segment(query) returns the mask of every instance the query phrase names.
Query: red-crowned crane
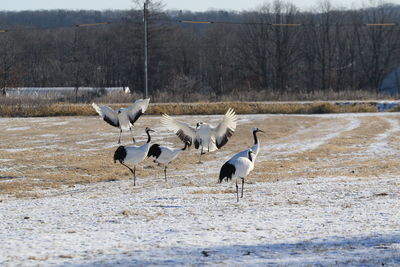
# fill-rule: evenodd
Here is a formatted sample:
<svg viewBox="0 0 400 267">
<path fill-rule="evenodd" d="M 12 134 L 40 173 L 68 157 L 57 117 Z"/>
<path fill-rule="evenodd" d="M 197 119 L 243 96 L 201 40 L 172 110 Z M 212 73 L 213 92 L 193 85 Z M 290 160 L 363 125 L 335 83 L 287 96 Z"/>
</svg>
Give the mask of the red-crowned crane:
<svg viewBox="0 0 400 267">
<path fill-rule="evenodd" d="M 242 181 L 241 199 L 243 196 L 244 180 L 247 175 L 254 169 L 254 153 L 251 149 L 247 149 L 243 151 L 247 154 L 246 157 L 233 157 L 222 165 L 219 176 L 219 184 L 225 179 L 227 181 L 233 178 L 236 178 L 236 184 L 237 202 L 239 202 L 239 192 L 237 179 L 240 178 Z"/>
<path fill-rule="evenodd" d="M 149 157 L 155 157 L 154 162 L 159 164 L 164 165 L 164 169 L 165 181 L 167 181 L 166 171 L 168 165 L 172 160 L 176 159 L 181 152 L 185 151 L 188 146 L 190 146 L 190 142 L 185 142 L 185 144 L 183 148 L 172 148 L 165 146 L 161 146 L 158 144 L 154 144 L 151 146 L 147 155 Z"/>
<path fill-rule="evenodd" d="M 184 142 L 188 141 L 192 144 L 194 143 L 196 149 L 202 148 L 201 150 L 199 162 L 201 162 L 201 155 L 206 153 L 203 151 L 207 149 L 207 152 L 211 152 L 219 149 L 227 143 L 229 139 L 233 134 L 236 128 L 237 121 L 237 117 L 233 109 L 229 108 L 224 116 L 222 121 L 215 128 L 207 123 L 203 122 L 197 122 L 196 127 L 192 127 L 187 124 L 178 121 L 166 114 L 163 114 L 161 121 L 163 125 L 173 132 Z"/>
<path fill-rule="evenodd" d="M 138 119 L 146 110 L 149 104 L 150 98 L 146 99 L 139 99 L 135 101 L 132 105 L 127 108 L 121 108 L 116 111 L 111 108 L 107 106 L 101 105 L 100 106 L 94 103 L 92 105 L 93 107 L 103 120 L 115 127 L 118 127 L 120 131 L 119 135 L 118 144 L 120 144 L 122 130 L 126 131 L 129 129 L 131 133 L 132 137 L 133 143 L 135 143 L 135 139 L 133 135 L 132 128 L 134 124 Z"/>
<path fill-rule="evenodd" d="M 122 165 L 126 167 L 132 172 L 134 179 L 134 187 L 136 184 L 136 165 L 141 162 L 145 159 L 148 153 L 150 147 L 151 137 L 149 133 L 150 132 L 155 132 L 148 127 L 147 126 L 145 130 L 148 137 L 148 139 L 146 143 L 141 146 L 119 146 L 115 152 L 114 155 L 114 162 L 119 161 Z M 131 164 L 134 166 L 133 170 L 126 164 Z"/>
</svg>

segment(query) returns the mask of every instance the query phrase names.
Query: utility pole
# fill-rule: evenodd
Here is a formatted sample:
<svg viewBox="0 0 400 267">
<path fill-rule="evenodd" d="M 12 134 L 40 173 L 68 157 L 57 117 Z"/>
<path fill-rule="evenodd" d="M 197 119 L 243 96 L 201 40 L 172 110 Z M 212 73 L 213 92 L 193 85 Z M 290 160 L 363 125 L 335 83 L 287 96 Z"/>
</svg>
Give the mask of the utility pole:
<svg viewBox="0 0 400 267">
<path fill-rule="evenodd" d="M 79 102 L 78 101 L 78 94 L 80 79 L 80 63 L 78 59 L 78 27 L 80 26 L 76 26 L 76 27 L 74 30 L 73 52 L 73 60 L 75 70 L 74 73 L 74 85 L 75 99 L 75 103 Z"/>
<path fill-rule="evenodd" d="M 148 98 L 148 35 L 147 30 L 148 32 L 147 18 L 148 20 L 147 14 L 148 0 L 145 0 L 144 3 L 144 72 L 145 78 L 144 76 L 145 82 L 145 98 Z"/>
</svg>

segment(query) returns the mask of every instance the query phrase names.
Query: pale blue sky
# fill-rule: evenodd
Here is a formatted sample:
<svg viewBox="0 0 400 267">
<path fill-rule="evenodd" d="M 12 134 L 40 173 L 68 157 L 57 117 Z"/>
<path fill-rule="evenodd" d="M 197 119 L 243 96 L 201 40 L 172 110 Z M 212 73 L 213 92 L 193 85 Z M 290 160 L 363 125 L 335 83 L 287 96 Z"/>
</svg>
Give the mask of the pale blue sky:
<svg viewBox="0 0 400 267">
<path fill-rule="evenodd" d="M 50 9 L 92 9 L 96 10 L 113 9 L 129 9 L 135 6 L 131 0 L 1 0 L 0 10 L 27 10 Z M 164 0 L 165 8 L 170 9 L 200 11 L 212 9 L 239 10 L 246 10 L 258 8 L 262 3 L 273 1 L 257 0 Z M 331 1 L 335 6 L 350 7 L 354 4 L 359 7 L 363 3 L 368 3 L 368 0 L 333 0 Z M 294 0 L 290 1 L 302 9 L 307 9 L 316 5 L 320 0 Z M 400 0 L 390 0 L 388 2 L 400 4 Z"/>
</svg>

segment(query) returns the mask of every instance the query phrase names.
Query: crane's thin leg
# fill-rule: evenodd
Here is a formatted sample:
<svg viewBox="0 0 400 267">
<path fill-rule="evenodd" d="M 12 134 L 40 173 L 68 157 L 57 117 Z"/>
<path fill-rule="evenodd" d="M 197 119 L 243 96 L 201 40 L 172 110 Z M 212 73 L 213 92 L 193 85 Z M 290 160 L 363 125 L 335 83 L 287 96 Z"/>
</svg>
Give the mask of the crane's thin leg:
<svg viewBox="0 0 400 267">
<path fill-rule="evenodd" d="M 121 136 L 122 130 L 120 127 L 119 137 L 118 144 L 120 144 Z"/>
<path fill-rule="evenodd" d="M 128 168 L 131 172 L 132 174 L 133 172 L 134 180 L 134 187 L 136 184 L 135 183 L 136 179 L 135 170 L 136 170 L 134 165 L 134 169 L 133 170 L 128 166 L 122 162 L 121 163 L 122 165 Z"/>
<path fill-rule="evenodd" d="M 166 165 L 164 169 L 165 181 L 167 181 L 166 171 L 167 167 Z"/>
<path fill-rule="evenodd" d="M 136 173 L 135 175 L 136 171 L 136 166 L 134 166 L 134 172 L 133 170 L 134 180 L 134 186 L 136 186 Z"/>
<path fill-rule="evenodd" d="M 135 145 L 135 141 L 136 142 L 134 137 L 133 134 L 131 126 L 129 127 L 132 137 L 133 142 Z"/>
<path fill-rule="evenodd" d="M 199 163 L 201 163 L 201 157 L 204 153 L 203 152 L 203 148 L 202 146 L 199 160 Z"/>
<path fill-rule="evenodd" d="M 237 177 L 236 179 L 236 188 L 237 198 L 237 202 L 239 202 L 239 195 L 238 188 Z"/>
<path fill-rule="evenodd" d="M 241 198 L 243 198 L 243 194 L 244 182 L 244 178 L 240 178 L 242 179 L 242 185 Z"/>
</svg>

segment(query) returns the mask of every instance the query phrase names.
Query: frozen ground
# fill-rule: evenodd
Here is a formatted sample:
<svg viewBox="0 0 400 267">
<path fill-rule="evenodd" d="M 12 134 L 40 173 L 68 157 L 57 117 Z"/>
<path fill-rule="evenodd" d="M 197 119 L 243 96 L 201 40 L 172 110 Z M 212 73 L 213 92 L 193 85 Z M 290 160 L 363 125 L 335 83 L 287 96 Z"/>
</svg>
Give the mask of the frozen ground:
<svg viewBox="0 0 400 267">
<path fill-rule="evenodd" d="M 246 185 L 245 198 L 237 204 L 233 194 L 217 194 L 229 185 L 225 184 L 214 188 L 179 186 L 179 182 L 167 189 L 160 182 L 159 186 L 133 188 L 130 180 L 75 187 L 40 199 L 22 199 L 3 202 L 1 206 L 1 247 L 0 262 L 2 266 L 22 265 L 27 266 L 42 265 L 114 266 L 118 264 L 126 266 L 152 264 L 156 265 L 239 264 L 253 265 L 276 264 L 350 264 L 363 265 L 400 264 L 400 241 L 399 204 L 400 184 L 398 178 L 374 179 L 350 179 L 343 176 L 331 179 L 321 178 L 311 179 L 301 178 L 293 180 Z M 206 194 L 197 194 L 198 189 L 210 191 Z"/>
<path fill-rule="evenodd" d="M 236 204 L 233 183 L 216 184 L 219 167 L 238 147 L 230 147 L 217 153 L 222 159 L 206 156 L 204 164 L 185 165 L 178 169 L 171 168 L 168 183 L 161 180 L 161 169 L 153 169 L 150 176 L 139 177 L 138 186 L 133 187 L 133 181 L 126 179 L 104 182 L 68 185 L 50 189 L 36 188 L 39 198 L 20 198 L 7 194 L 0 195 L 0 266 L 94 266 L 173 265 L 357 265 L 361 266 L 400 265 L 400 181 L 397 161 L 400 155 L 398 141 L 400 116 L 396 114 L 345 114 L 321 116 L 285 116 L 284 119 L 289 126 L 281 128 L 274 126 L 282 122 L 283 117 L 266 115 L 240 116 L 241 127 L 257 126 L 266 129 L 268 138 L 261 137 L 263 147 L 254 171 L 247 179 L 243 200 Z M 72 138 L 69 144 L 64 143 L 59 132 L 38 133 L 28 142 L 34 147 L 41 145 L 40 140 L 45 137 L 57 140 L 52 148 L 61 153 L 79 148 L 90 149 L 90 145 L 102 143 L 101 149 L 114 149 L 113 143 L 117 136 L 104 133 L 108 141 L 104 142 L 100 133 L 93 136 L 89 134 L 79 140 Z M 2 137 L 32 131 L 22 126 L 28 122 L 51 123 L 63 127 L 80 126 L 80 119 L 51 118 L 47 119 L 0 119 Z M 2 144 L 0 164 L 5 165 L 0 171 L 9 172 L 13 165 L 6 165 L 19 160 L 11 155 L 30 151 L 32 147 L 16 147 Z M 159 128 L 158 142 L 169 135 L 164 129 Z M 12 179 L 0 179 L 0 183 L 13 183 Z M 43 167 L 57 168 L 58 161 Z M 18 163 L 29 166 L 30 161 Z M 182 120 L 192 119 L 186 115 Z M 167 144 L 175 139 L 166 139 Z M 211 119 L 217 123 L 218 117 Z"/>
</svg>

